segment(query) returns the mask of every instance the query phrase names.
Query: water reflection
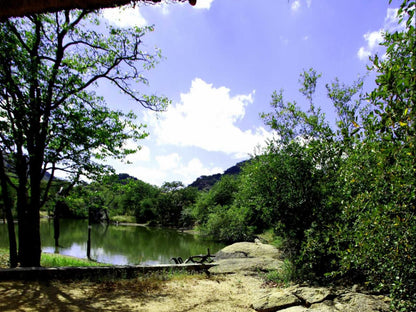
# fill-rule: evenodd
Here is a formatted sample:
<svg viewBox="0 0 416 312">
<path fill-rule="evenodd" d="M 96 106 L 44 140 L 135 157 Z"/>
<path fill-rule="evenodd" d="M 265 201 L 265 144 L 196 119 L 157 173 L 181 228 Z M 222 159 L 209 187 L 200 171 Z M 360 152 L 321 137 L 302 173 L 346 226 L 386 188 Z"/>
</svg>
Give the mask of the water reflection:
<svg viewBox="0 0 416 312">
<path fill-rule="evenodd" d="M 170 263 L 171 257 L 181 257 L 184 259 L 192 255 L 205 254 L 208 247 L 213 254 L 223 247 L 223 245 L 203 238 L 169 229 L 151 228 L 137 226 L 119 226 L 111 225 L 109 226 L 97 224 L 92 226 L 91 235 L 91 257 L 97 261 L 102 262 L 120 265 L 133 264 L 146 264 L 148 265 Z M 87 220 L 61 220 L 61 226 L 59 243 L 60 247 L 56 248 L 53 235 L 53 221 L 41 221 L 42 252 L 58 253 L 81 258 L 87 258 L 87 241 L 88 227 Z M 7 228 L 6 224 L 0 224 L 0 247 L 8 247 Z"/>
</svg>

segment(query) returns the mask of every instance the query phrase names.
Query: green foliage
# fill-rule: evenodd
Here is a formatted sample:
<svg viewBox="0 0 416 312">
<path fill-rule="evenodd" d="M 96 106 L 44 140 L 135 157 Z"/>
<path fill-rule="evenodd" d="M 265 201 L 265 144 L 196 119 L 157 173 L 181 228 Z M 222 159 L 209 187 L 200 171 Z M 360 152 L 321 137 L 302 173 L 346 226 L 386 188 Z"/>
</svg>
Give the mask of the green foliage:
<svg viewBox="0 0 416 312">
<path fill-rule="evenodd" d="M 100 263 L 92 261 L 85 259 L 77 258 L 63 255 L 46 253 L 42 253 L 41 258 L 41 267 L 59 267 L 74 266 L 78 267 L 93 266 L 108 266 L 108 264 Z M 9 268 L 9 250 L 0 248 L 0 268 Z"/>
<path fill-rule="evenodd" d="M 254 227 L 247 223 L 248 214 L 248 210 L 245 208 L 234 206 L 224 206 L 218 205 L 212 208 L 212 212 L 208 216 L 208 220 L 201 228 L 202 231 L 209 236 L 217 240 L 229 243 L 239 241 L 249 241 L 253 239 Z"/>
<path fill-rule="evenodd" d="M 238 176 L 230 175 L 224 175 L 209 191 L 200 193 L 195 204 L 191 208 L 191 212 L 200 228 L 205 234 L 217 240 L 228 242 L 243 241 L 251 239 L 255 228 L 248 221 L 250 210 L 245 207 L 237 206 L 235 202 L 240 183 Z"/>
<path fill-rule="evenodd" d="M 282 93 L 272 95 L 272 113 L 263 114 L 266 123 L 278 132 L 280 139 L 269 146 L 278 146 L 271 155 L 275 158 L 302 137 L 305 143 L 299 146 L 302 156 L 295 161 L 300 164 L 310 158 L 310 166 L 293 166 L 292 170 L 298 174 L 303 171 L 307 172 L 303 181 L 309 188 L 313 186 L 317 196 L 311 202 L 308 224 L 300 229 L 300 250 L 295 255 L 295 263 L 305 277 L 321 278 L 342 276 L 354 279 L 363 279 L 370 288 L 390 293 L 393 299 L 392 309 L 399 311 L 416 310 L 416 273 L 414 264 L 416 259 L 415 241 L 416 233 L 415 150 L 416 133 L 414 128 L 416 96 L 415 55 L 416 45 L 414 20 L 415 2 L 404 1 L 399 12 L 399 18 L 406 24 L 405 28 L 385 36 L 386 56 L 382 59 L 375 55 L 372 68 L 377 74 L 376 82 L 377 87 L 365 98 L 370 102 L 364 106 L 361 91 L 363 84 L 362 78 L 349 87 L 336 80 L 327 86 L 328 95 L 337 111 L 337 131 L 332 131 L 314 105 L 312 97 L 318 75 L 312 70 L 301 75 L 303 79 L 301 91 L 310 103 L 309 112 L 303 112 L 293 103 L 284 103 Z M 296 230 L 295 224 L 287 221 L 284 215 L 272 214 L 286 203 L 275 199 L 284 198 L 281 193 L 290 194 L 290 189 L 281 186 L 281 182 L 270 187 L 267 173 L 291 162 L 283 158 L 277 163 L 266 152 L 267 158 L 262 154 L 255 163 L 259 166 L 263 160 L 269 167 L 261 172 L 267 182 L 255 178 L 255 172 L 251 167 L 249 178 L 254 180 L 249 182 L 245 192 L 252 187 L 258 187 L 253 192 L 258 198 L 253 205 L 253 210 L 260 206 L 257 217 L 269 209 L 268 218 L 261 217 L 260 221 L 266 224 L 272 220 L 285 232 Z M 260 201 L 274 198 L 277 202 L 277 209 L 271 210 L 270 199 L 265 205 Z M 289 202 L 296 203 L 296 197 L 289 196 Z M 293 177 L 290 172 L 286 171 L 287 177 Z"/>
<path fill-rule="evenodd" d="M 157 199 L 155 198 L 148 197 L 140 201 L 138 209 L 135 210 L 135 214 L 136 222 L 141 223 L 146 223 L 150 221 L 155 220 L 156 217 L 155 212 L 155 208 L 157 204 Z"/>
<path fill-rule="evenodd" d="M 278 147 L 271 143 L 266 153 L 252 160 L 242 171 L 241 183 L 236 202 L 239 206 L 250 207 L 249 225 L 256 226 L 256 232 L 261 232 L 270 227 L 274 227 L 276 235 L 291 238 L 294 245 L 301 241 L 305 230 L 312 221 L 315 209 L 321 202 L 315 173 L 315 164 L 312 158 L 307 154 L 307 150 L 298 143 L 294 142 L 286 146 Z"/>
<path fill-rule="evenodd" d="M 189 215 L 182 212 L 195 203 L 197 196 L 197 189 L 192 187 L 185 188 L 181 182 L 174 181 L 176 182 L 167 182 L 162 185 L 160 194 L 158 195 L 155 210 L 156 221 L 161 225 L 166 226 L 185 226 L 190 224 Z"/>
<path fill-rule="evenodd" d="M 416 46 L 414 18 L 415 2 L 404 1 L 399 12 L 399 18 L 405 22 L 405 29 L 385 34 L 383 45 L 386 46 L 386 56 L 382 61 L 377 55 L 373 59 L 373 69 L 377 74 L 377 86 L 368 96 L 373 107 L 364 120 L 364 137 L 351 152 L 339 178 L 346 182 L 341 189 L 345 199 L 344 209 L 340 221 L 341 234 L 339 240 L 345 248 L 340 248 L 341 272 L 346 273 L 351 270 L 359 270 L 366 278 L 368 284 L 377 289 L 390 292 L 393 298 L 393 309 L 398 310 L 414 310 L 416 306 L 416 271 L 414 265 L 416 258 L 416 251 L 414 242 L 416 238 L 416 228 L 415 209 L 416 205 L 415 178 L 415 143 L 416 133 L 414 128 L 416 97 L 416 81 L 415 77 L 416 59 L 414 53 Z"/>
<path fill-rule="evenodd" d="M 137 150 L 126 148 L 126 140 L 137 141 L 146 137 L 145 125 L 135 123 L 136 116 L 132 112 L 126 113 L 108 108 L 103 99 L 93 91 L 98 83 L 104 80 L 112 84 L 143 107 L 154 110 L 164 110 L 169 101 L 165 98 L 152 95 L 144 95 L 132 87 L 140 83 L 149 84 L 142 72 L 154 67 L 160 57 L 160 51 L 156 50 L 153 54 L 141 50 L 142 39 L 145 34 L 152 31 L 152 27 L 116 28 L 107 24 L 99 27 L 98 11 L 86 10 L 61 11 L 55 14 L 41 14 L 23 18 L 13 18 L 0 23 L 0 127 L 1 136 L 0 143 L 1 164 L 0 171 L 4 201 L 10 217 L 11 201 L 6 191 L 8 184 L 17 190 L 17 205 L 19 228 L 19 259 L 22 266 L 39 266 L 40 260 L 39 211 L 46 201 L 53 178 L 57 171 L 67 172 L 76 183 L 82 175 L 93 178 L 111 169 L 95 161 L 110 157 L 121 159 Z M 41 188 L 41 182 L 48 171 L 51 175 L 45 188 Z M 14 233 L 10 233 L 10 248 L 15 250 Z M 96 205 L 103 204 L 99 200 Z"/>
<path fill-rule="evenodd" d="M 123 215 L 117 215 L 110 218 L 111 222 L 124 223 L 135 223 L 136 221 L 136 220 L 135 216 Z"/>
<path fill-rule="evenodd" d="M 192 209 L 192 213 L 194 217 L 199 223 L 203 224 L 207 222 L 209 214 L 213 212 L 214 207 L 218 206 L 228 206 L 232 204 L 235 198 L 235 195 L 237 191 L 239 182 L 238 177 L 232 176 L 224 175 L 218 182 L 214 184 L 212 188 L 207 192 L 201 192 L 199 195 L 197 200 Z"/>
<path fill-rule="evenodd" d="M 65 199 L 65 201 L 74 216 L 79 217 L 87 217 L 89 209 L 93 210 L 106 210 L 111 220 L 116 216 L 125 216 L 129 217 L 129 222 L 135 222 L 130 218 L 134 216 L 138 222 L 145 223 L 154 219 L 154 213 L 156 205 L 156 198 L 160 192 L 158 188 L 149 184 L 126 175 L 121 174 L 119 175 L 105 175 L 101 177 L 99 181 L 90 183 L 89 185 L 80 185 L 74 188 Z"/>
<path fill-rule="evenodd" d="M 277 285 L 286 287 L 290 286 L 297 277 L 296 267 L 295 266 L 289 259 L 285 259 L 283 262 L 282 267 L 276 270 L 273 270 L 269 272 L 265 273 L 264 278 L 267 284 L 268 283 L 272 283 Z"/>
</svg>

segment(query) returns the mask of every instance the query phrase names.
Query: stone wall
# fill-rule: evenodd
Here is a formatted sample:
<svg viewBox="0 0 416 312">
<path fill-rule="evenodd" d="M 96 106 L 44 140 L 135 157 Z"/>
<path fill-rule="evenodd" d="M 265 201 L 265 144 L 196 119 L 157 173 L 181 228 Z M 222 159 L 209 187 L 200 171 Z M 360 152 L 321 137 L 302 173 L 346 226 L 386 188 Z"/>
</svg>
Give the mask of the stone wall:
<svg viewBox="0 0 416 312">
<path fill-rule="evenodd" d="M 175 265 L 165 264 L 167 265 L 143 266 L 119 266 L 97 267 L 70 267 L 48 268 L 39 267 L 33 268 L 0 269 L 0 280 L 49 280 L 53 279 L 64 280 L 87 279 L 120 278 L 133 278 L 137 276 L 154 272 L 167 272 L 184 270 L 189 271 L 204 272 L 208 273 L 208 270 L 216 264 L 181 264 Z"/>
</svg>

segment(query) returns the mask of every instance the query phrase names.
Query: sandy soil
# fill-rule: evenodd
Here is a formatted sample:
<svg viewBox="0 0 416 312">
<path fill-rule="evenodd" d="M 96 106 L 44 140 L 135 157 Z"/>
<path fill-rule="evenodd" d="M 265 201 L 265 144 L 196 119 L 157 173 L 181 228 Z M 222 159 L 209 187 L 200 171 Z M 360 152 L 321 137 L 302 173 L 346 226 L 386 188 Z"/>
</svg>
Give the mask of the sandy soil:
<svg viewBox="0 0 416 312">
<path fill-rule="evenodd" d="M 101 311 L 180 312 L 216 312 L 231 311 L 235 312 L 254 311 L 251 307 L 254 298 L 265 291 L 262 280 L 258 277 L 239 274 L 232 274 L 228 275 L 200 275 L 183 278 L 176 278 L 166 281 L 131 280 L 118 282 L 105 282 L 97 283 L 84 281 L 67 283 L 54 281 L 48 282 L 0 282 L 0 311 L 46 311 L 50 312 L 57 311 Z"/>
</svg>

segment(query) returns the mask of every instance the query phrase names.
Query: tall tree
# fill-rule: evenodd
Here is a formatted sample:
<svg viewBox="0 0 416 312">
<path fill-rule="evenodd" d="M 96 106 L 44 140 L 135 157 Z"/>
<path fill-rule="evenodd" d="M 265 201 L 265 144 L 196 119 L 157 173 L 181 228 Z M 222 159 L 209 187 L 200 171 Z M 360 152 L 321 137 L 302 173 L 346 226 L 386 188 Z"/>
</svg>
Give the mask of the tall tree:
<svg viewBox="0 0 416 312">
<path fill-rule="evenodd" d="M 151 69 L 160 57 L 159 49 L 151 53 L 141 51 L 142 38 L 153 27 L 122 29 L 107 25 L 100 25 L 100 16 L 96 11 L 80 10 L 76 11 L 65 11 L 47 15 L 35 15 L 20 19 L 10 19 L 0 24 L 0 131 L 0 150 L 3 160 L 3 172 L 0 176 L 2 184 L 16 189 L 19 245 L 18 255 L 20 266 L 40 266 L 41 245 L 39 230 L 39 212 L 46 199 L 54 174 L 60 169 L 77 177 L 102 171 L 106 167 L 93 160 L 111 156 L 120 158 L 136 150 L 125 149 L 124 142 L 129 139 L 137 140 L 145 137 L 144 125 L 136 125 L 134 114 L 113 110 L 107 107 L 103 98 L 97 95 L 94 89 L 102 79 L 110 82 L 142 106 L 152 110 L 163 110 L 168 103 L 166 98 L 145 95 L 136 90 L 137 84 L 149 82 L 143 75 L 143 71 Z M 41 189 L 41 181 L 48 177 L 48 182 L 46 189 Z M 7 192 L 3 192 L 4 202 L 7 202 Z"/>
</svg>

